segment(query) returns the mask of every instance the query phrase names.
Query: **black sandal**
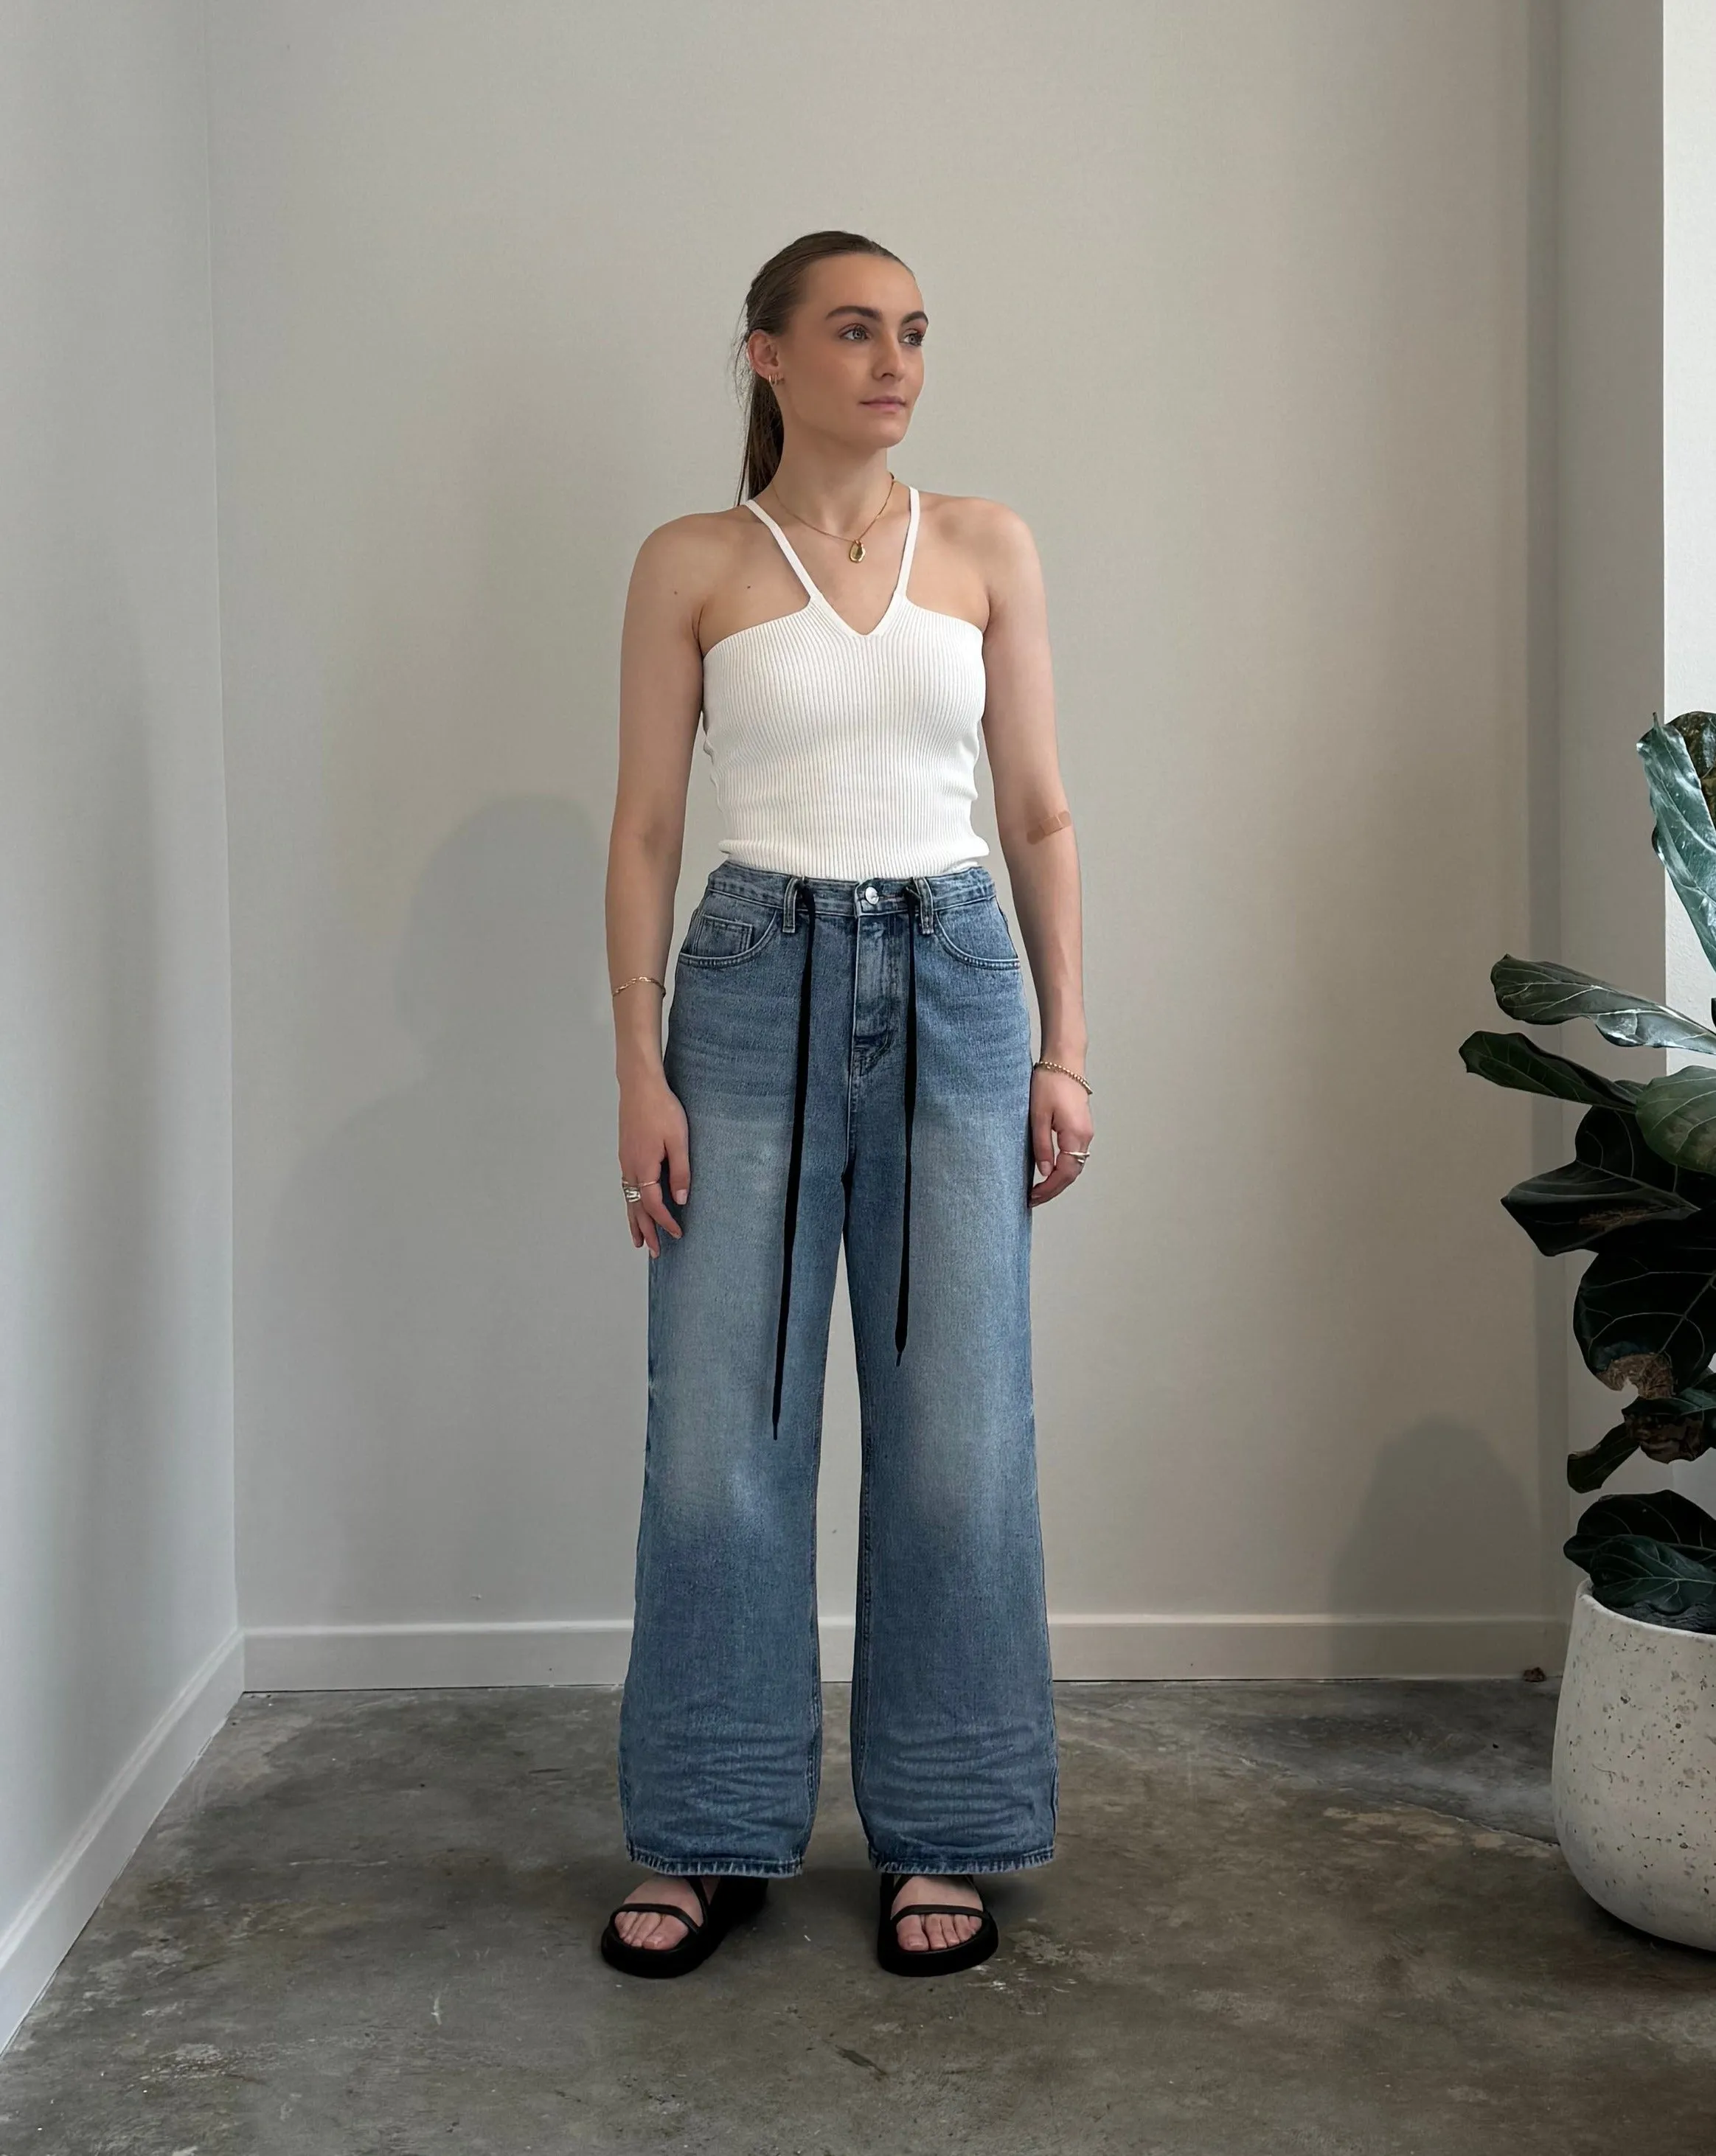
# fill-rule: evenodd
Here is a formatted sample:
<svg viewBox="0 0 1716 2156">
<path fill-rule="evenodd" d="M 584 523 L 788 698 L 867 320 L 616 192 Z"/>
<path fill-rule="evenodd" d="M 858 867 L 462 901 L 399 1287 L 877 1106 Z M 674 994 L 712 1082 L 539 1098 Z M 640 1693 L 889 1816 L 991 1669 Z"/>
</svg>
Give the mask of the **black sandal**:
<svg viewBox="0 0 1716 2156">
<path fill-rule="evenodd" d="M 876 1955 L 883 1969 L 906 1976 L 946 1974 L 974 1965 L 988 1958 L 999 1946 L 999 1930 L 986 1903 L 979 1911 L 968 1906 L 917 1902 L 891 1911 L 895 1897 L 912 1875 L 881 1874 Z M 897 1925 L 906 1916 L 922 1916 L 931 1913 L 981 1917 L 979 1928 L 961 1943 L 945 1948 L 907 1949 L 899 1943 Z M 952 1875 L 973 1887 L 981 1895 L 971 1874 Z"/>
<path fill-rule="evenodd" d="M 718 1876 L 712 1894 L 704 1889 L 700 1874 L 686 1878 L 704 1912 L 701 1922 L 695 1921 L 683 1909 L 665 1902 L 628 1901 L 613 1912 L 599 1942 L 603 1958 L 617 1968 L 643 1977 L 675 1977 L 695 1969 L 712 1954 L 734 1922 L 758 1913 L 766 1899 L 768 1880 L 763 1876 L 737 1875 Z M 617 1917 L 622 1910 L 650 1911 L 676 1917 L 686 1926 L 686 1937 L 669 1948 L 636 1947 L 627 1943 L 618 1932 Z"/>
</svg>

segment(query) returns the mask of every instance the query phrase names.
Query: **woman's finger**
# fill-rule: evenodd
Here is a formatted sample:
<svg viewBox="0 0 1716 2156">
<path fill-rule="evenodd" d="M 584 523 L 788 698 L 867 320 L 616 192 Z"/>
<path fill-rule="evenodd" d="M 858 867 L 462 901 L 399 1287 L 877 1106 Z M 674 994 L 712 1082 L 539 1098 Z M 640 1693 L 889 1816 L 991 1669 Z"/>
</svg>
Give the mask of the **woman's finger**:
<svg viewBox="0 0 1716 2156">
<path fill-rule="evenodd" d="M 1030 1194 L 1030 1203 L 1035 1206 L 1048 1202 L 1077 1178 L 1081 1166 L 1062 1148 L 1050 1174 L 1035 1186 Z"/>
<path fill-rule="evenodd" d="M 660 1235 L 663 1231 L 678 1240 L 684 1230 L 664 1201 L 660 1188 L 653 1182 L 643 1188 L 640 1199 L 630 1204 L 628 1209 L 653 1257 L 660 1255 Z"/>
<path fill-rule="evenodd" d="M 1090 1142 L 1089 1128 L 1072 1128 L 1072 1117 L 1051 1106 L 1046 1112 L 1055 1138 L 1055 1151 L 1049 1173 L 1030 1192 L 1030 1202 L 1033 1206 L 1049 1202 L 1080 1177 L 1084 1163 L 1073 1158 L 1071 1148 L 1087 1149 Z M 1078 1120 L 1087 1126 L 1087 1116 Z"/>
<path fill-rule="evenodd" d="M 676 1237 L 683 1233 L 680 1224 L 664 1201 L 663 1182 L 675 1172 L 671 1167 L 664 1167 L 660 1153 L 673 1152 L 676 1141 L 670 1137 L 660 1140 L 656 1160 L 648 1168 L 622 1168 L 622 1181 L 640 1189 L 640 1198 L 626 1201 L 628 1224 L 635 1247 L 647 1247 L 652 1258 L 660 1255 L 660 1235 L 664 1231 Z M 679 1171 L 688 1182 L 688 1173 L 682 1166 Z"/>
<path fill-rule="evenodd" d="M 691 1176 L 688 1147 L 684 1136 L 676 1132 L 667 1141 L 667 1166 L 664 1172 L 665 1186 L 679 1203 L 684 1203 L 689 1195 Z"/>
<path fill-rule="evenodd" d="M 1053 1167 L 1055 1153 L 1053 1134 L 1053 1101 L 1046 1087 L 1035 1089 L 1030 1106 L 1030 1117 L 1033 1157 L 1039 1172 L 1046 1175 Z"/>
</svg>

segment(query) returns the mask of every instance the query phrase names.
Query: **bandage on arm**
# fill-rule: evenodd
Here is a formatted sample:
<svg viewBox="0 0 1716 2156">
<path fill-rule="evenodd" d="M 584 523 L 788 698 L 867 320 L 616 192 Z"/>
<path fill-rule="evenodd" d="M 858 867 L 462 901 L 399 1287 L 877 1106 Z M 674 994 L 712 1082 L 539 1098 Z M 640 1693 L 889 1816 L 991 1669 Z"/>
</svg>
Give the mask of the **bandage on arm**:
<svg viewBox="0 0 1716 2156">
<path fill-rule="evenodd" d="M 1064 809 L 1056 814 L 1047 819 L 1027 830 L 1025 836 L 1028 843 L 1035 843 L 1070 824 L 1071 821 L 1070 810 Z"/>
</svg>

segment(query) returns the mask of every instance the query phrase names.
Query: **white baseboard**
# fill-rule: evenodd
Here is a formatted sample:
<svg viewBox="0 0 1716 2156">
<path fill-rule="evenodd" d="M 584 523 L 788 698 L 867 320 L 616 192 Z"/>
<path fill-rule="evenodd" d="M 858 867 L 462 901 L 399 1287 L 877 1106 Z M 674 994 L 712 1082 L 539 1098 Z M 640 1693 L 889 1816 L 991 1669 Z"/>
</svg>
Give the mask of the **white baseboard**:
<svg viewBox="0 0 1716 2156">
<path fill-rule="evenodd" d="M 87 1922 L 196 1759 L 220 1729 L 244 1688 L 244 1642 L 236 1630 L 215 1649 L 171 1702 L 113 1778 L 54 1867 L 0 1938 L 0 2051 L 9 2044 Z"/>
<path fill-rule="evenodd" d="M 1264 1678 L 1290 1679 L 1515 1676 L 1529 1666 L 1559 1674 L 1569 1628 L 1564 1616 L 1220 1615 L 1066 1615 L 1051 1620 L 1052 1660 L 1056 1681 Z M 550 1623 L 259 1627 L 246 1631 L 245 1689 L 252 1691 L 622 1683 L 629 1654 L 630 1620 L 618 1618 Z M 847 1681 L 851 1671 L 854 1620 L 836 1614 L 820 1620 L 824 1680 Z"/>
</svg>

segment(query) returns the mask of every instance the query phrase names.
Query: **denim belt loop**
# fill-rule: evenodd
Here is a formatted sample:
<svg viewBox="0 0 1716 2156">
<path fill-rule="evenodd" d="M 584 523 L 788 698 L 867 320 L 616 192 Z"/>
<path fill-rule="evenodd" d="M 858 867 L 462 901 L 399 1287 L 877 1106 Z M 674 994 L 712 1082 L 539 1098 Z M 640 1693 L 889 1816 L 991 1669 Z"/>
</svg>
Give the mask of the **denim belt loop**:
<svg viewBox="0 0 1716 2156">
<path fill-rule="evenodd" d="M 784 932 L 793 933 L 796 928 L 795 901 L 800 878 L 794 875 L 789 875 L 784 884 L 782 904 Z"/>
<path fill-rule="evenodd" d="M 920 932 L 927 934 L 933 930 L 935 914 L 935 896 L 931 880 L 920 875 L 912 879 L 917 897 L 917 925 Z"/>
</svg>

